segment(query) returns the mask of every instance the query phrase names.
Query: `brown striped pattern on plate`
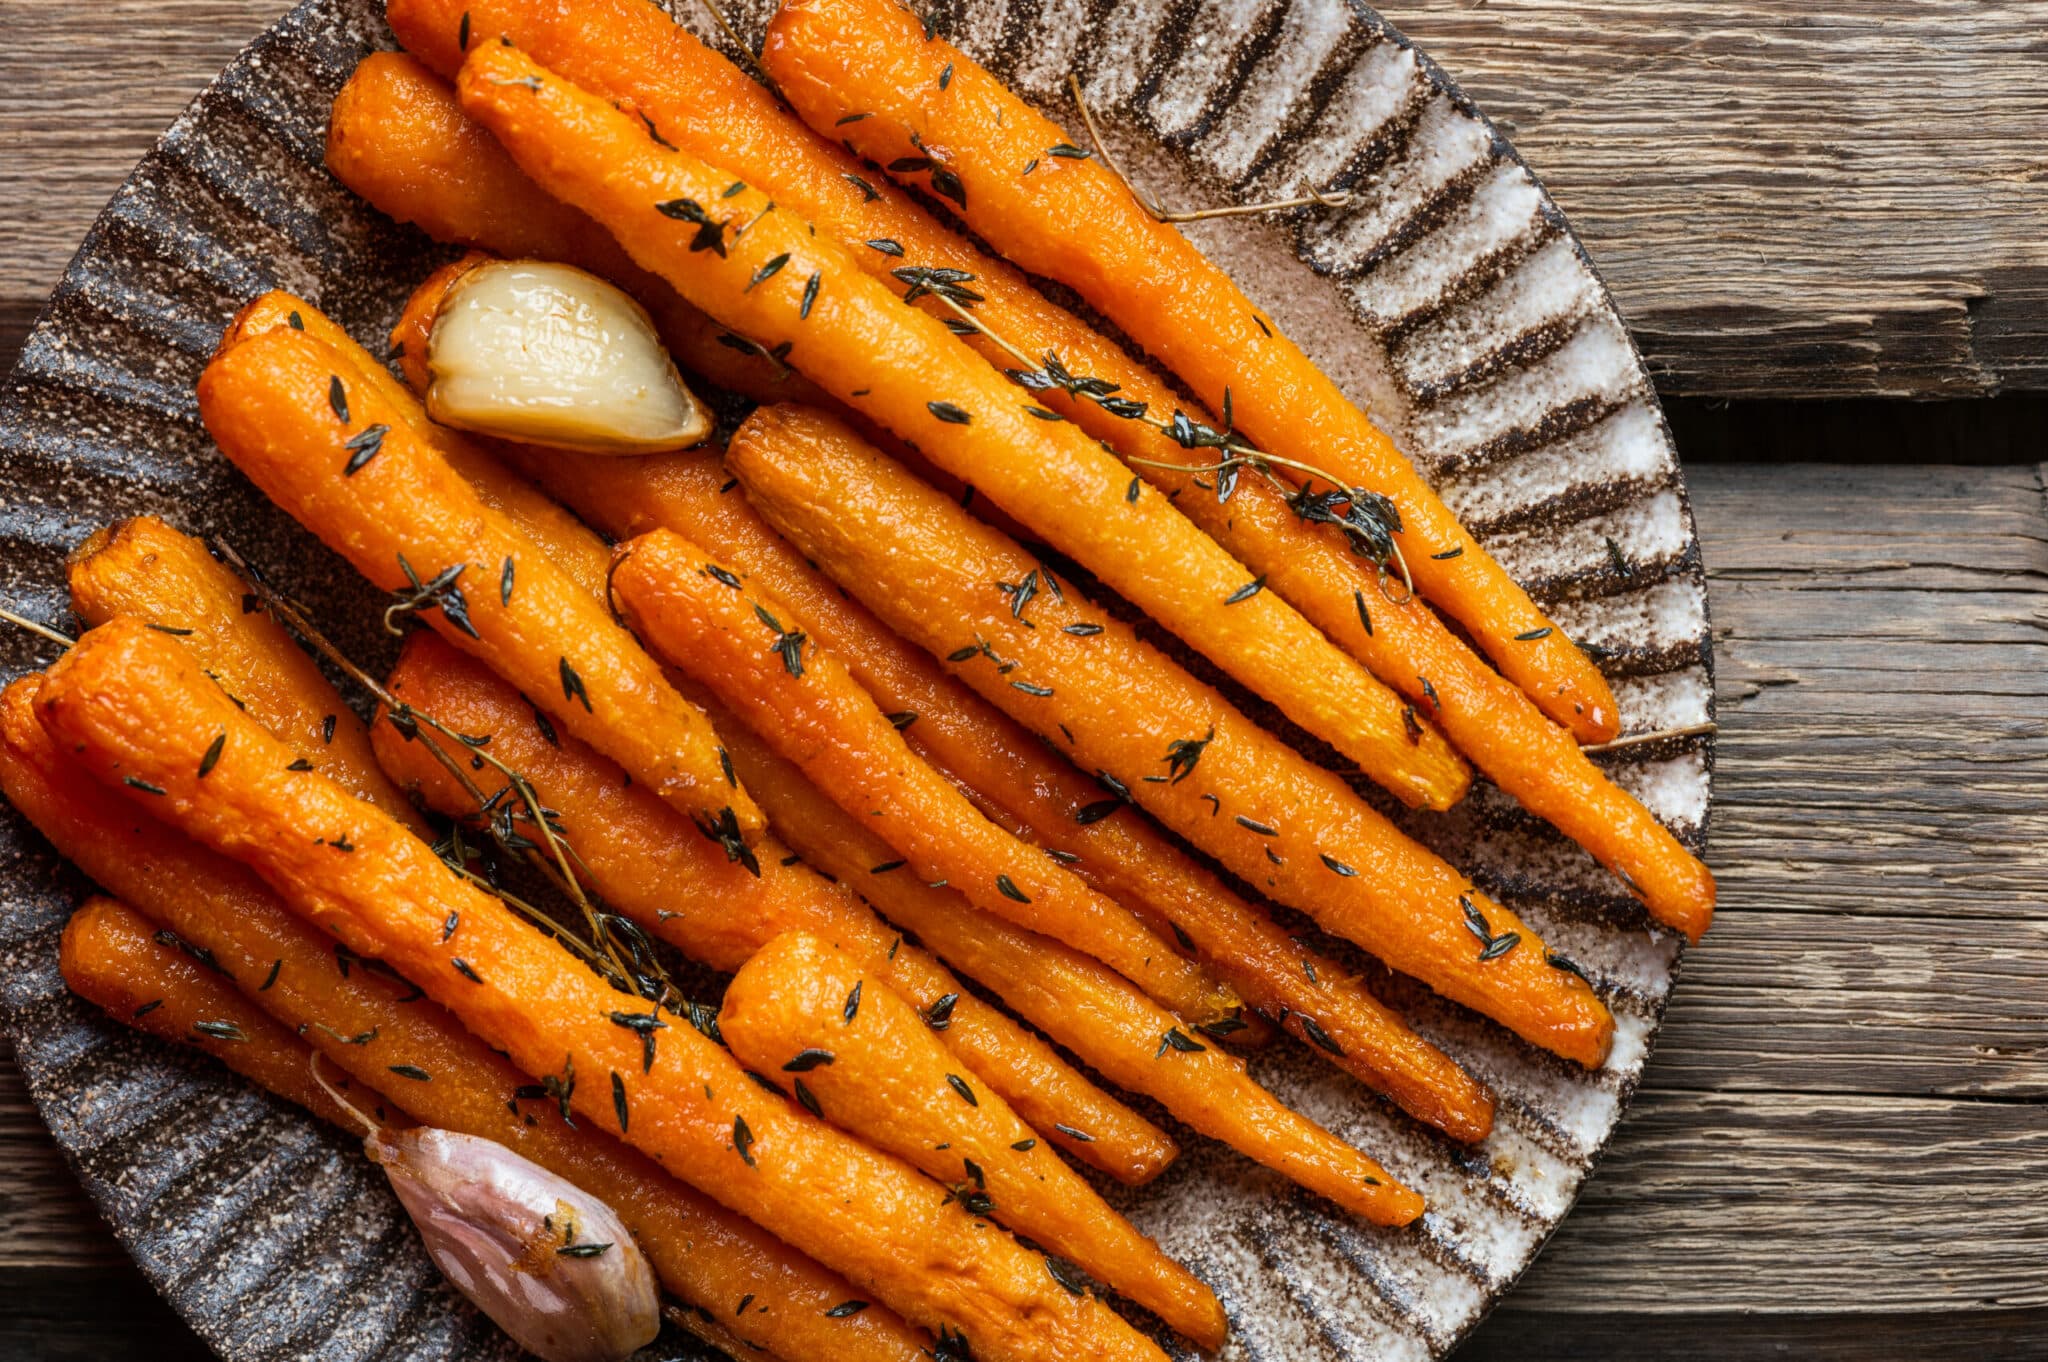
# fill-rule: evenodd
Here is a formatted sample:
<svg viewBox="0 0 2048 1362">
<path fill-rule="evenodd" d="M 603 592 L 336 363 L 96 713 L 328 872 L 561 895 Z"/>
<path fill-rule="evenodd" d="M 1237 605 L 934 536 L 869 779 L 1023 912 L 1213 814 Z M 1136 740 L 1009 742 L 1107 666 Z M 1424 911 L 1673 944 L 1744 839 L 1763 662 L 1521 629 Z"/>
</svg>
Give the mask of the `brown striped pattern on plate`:
<svg viewBox="0 0 2048 1362">
<path fill-rule="evenodd" d="M 1306 185 L 1352 193 L 1349 205 L 1189 228 L 1409 449 L 1452 506 L 1610 673 L 1630 731 L 1681 726 L 1712 716 L 1704 581 L 1681 475 L 1647 375 L 1604 288 L 1540 184 L 1444 74 L 1374 14 L 1334 0 L 946 0 L 929 7 L 934 25 L 1078 132 L 1062 82 L 1078 73 L 1125 163 L 1167 202 L 1207 205 L 1295 195 Z M 211 448 L 196 418 L 192 386 L 229 313 L 253 292 L 278 284 L 301 292 L 373 342 L 412 283 L 445 253 L 355 203 L 318 166 L 327 102 L 361 52 L 390 42 L 371 0 L 308 0 L 244 53 L 167 133 L 93 227 L 0 394 L 0 601 L 63 625 L 61 555 L 98 522 L 147 510 L 232 542 L 310 604 L 372 666 L 389 659 L 366 587 L 243 482 Z M 1155 1188 L 1117 1195 L 1135 1218 L 1214 1284 L 1229 1306 L 1236 1359 L 1432 1358 L 1453 1346 L 1512 1283 L 1565 1213 L 1622 1114 L 1658 1026 L 1681 952 L 1591 860 L 1485 785 L 1448 816 L 1403 815 L 1410 828 L 1526 916 L 1599 980 L 1622 1023 L 1613 1062 L 1595 1075 L 1548 1058 L 1411 984 L 1389 979 L 1389 997 L 1501 1093 L 1499 1130 L 1480 1150 L 1451 1148 L 1294 1046 L 1276 1046 L 1255 1065 L 1281 1095 L 1376 1154 L 1430 1196 L 1432 1212 L 1407 1232 L 1364 1227 L 1201 1140 Z M 0 810 L 0 1015 L 43 1113 L 92 1194 L 151 1279 L 227 1358 L 465 1359 L 504 1355 L 493 1331 L 440 1284 L 354 1143 L 200 1063 L 101 1021 L 62 990 L 55 937 L 80 885 L 33 835 Z M 1620 779 L 1696 847 L 1706 836 L 1712 742 L 1690 738 L 1606 758 Z M 0 675 L 36 666 L 46 646 L 0 633 Z M 751 38 L 770 12 L 769 0 L 746 0 L 730 13 Z M 648 1356 L 698 1357 L 688 1341 L 665 1337 Z"/>
</svg>

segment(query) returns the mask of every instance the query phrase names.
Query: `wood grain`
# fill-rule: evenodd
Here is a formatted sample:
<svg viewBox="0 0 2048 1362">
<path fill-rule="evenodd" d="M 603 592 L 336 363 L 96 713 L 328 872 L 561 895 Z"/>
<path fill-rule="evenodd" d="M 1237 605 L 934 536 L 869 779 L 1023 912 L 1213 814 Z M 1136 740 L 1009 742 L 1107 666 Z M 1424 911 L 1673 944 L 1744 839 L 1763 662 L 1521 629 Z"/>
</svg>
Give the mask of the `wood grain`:
<svg viewBox="0 0 2048 1362">
<path fill-rule="evenodd" d="M 2048 204 L 2048 158 L 2041 149 L 2044 83 L 2037 52 L 2048 3 L 2005 0 L 1402 0 L 1387 12 L 1471 93 L 1543 179 L 1607 278 L 1664 391 L 1724 396 L 1977 393 L 2048 385 L 2048 243 L 2038 228 Z"/>
<path fill-rule="evenodd" d="M 2037 53 L 2047 0 L 1403 0 L 1381 6 L 1497 119 L 1567 213 L 1615 294 L 1664 392 L 1675 395 L 1952 395 L 2048 386 L 2048 158 L 2040 139 L 2048 88 Z M 114 0 L 88 8 L 65 0 L 6 0 L 0 7 L 0 319 L 0 368 L 5 368 L 91 219 L 157 133 L 231 55 L 286 8 L 285 0 Z"/>
<path fill-rule="evenodd" d="M 1813 466 L 1693 468 L 1717 633 L 1722 736 L 1713 847 L 1725 907 L 1707 946 L 1690 957 L 1644 1091 L 1575 1214 L 1465 1356 L 1721 1358 L 1789 1348 L 1819 1359 L 2039 1357 L 2048 1343 L 2048 791 L 2048 501 L 2040 470 Z M 2048 385 L 2048 277 L 2038 44 L 2048 4 L 1953 0 L 1738 0 L 1628 5 L 1622 0 L 1414 0 L 1385 8 L 1499 118 L 1585 237 L 1669 393 L 1966 393 Z M 157 132 L 284 0 L 118 0 L 90 9 L 48 0 L 0 0 L 0 362 L 4 366 L 92 216 Z M 202 1358 L 126 1263 L 51 1148 L 10 1067 L 0 1067 L 0 1356 Z"/>
<path fill-rule="evenodd" d="M 1704 946 L 1690 955 L 1644 1089 L 1582 1200 L 1518 1290 L 1469 1345 L 1469 1356 L 1721 1358 L 1789 1347 L 1825 1359 L 2029 1357 L 2048 1340 L 2048 988 L 2048 497 L 2041 466 L 1992 469 L 1718 466 L 1691 470 L 1716 623 L 1722 739 L 1711 859 L 1723 881 L 1723 910 Z M 0 1284 L 55 1265 L 79 1282 L 114 1272 L 110 1240 L 80 1203 L 16 1087 L 0 1083 Z"/>
</svg>

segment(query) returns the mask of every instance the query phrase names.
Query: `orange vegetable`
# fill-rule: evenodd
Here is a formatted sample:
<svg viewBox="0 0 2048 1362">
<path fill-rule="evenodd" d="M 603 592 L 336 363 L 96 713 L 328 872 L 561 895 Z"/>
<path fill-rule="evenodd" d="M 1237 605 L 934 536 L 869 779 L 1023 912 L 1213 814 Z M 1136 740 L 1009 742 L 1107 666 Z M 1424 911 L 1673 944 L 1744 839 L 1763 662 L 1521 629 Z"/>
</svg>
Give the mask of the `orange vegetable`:
<svg viewBox="0 0 2048 1362">
<path fill-rule="evenodd" d="M 1145 495 L 1113 455 L 1067 423 L 1035 420 L 1021 394 L 934 319 L 902 304 L 891 290 L 863 273 L 848 252 L 747 186 L 727 198 L 730 174 L 660 146 L 613 106 L 561 81 L 514 48 L 490 45 L 472 50 L 457 88 L 466 110 L 491 130 L 536 182 L 605 223 L 627 250 L 715 317 L 772 348 L 788 343 L 788 361 L 827 392 L 916 446 L 936 464 L 972 481 L 993 500 L 1411 803 L 1442 807 L 1462 793 L 1469 776 L 1434 729 L 1410 739 L 1399 700 L 1157 494 Z"/>
<path fill-rule="evenodd" d="M 68 556 L 67 573 L 73 610 L 91 626 L 120 614 L 133 615 L 181 637 L 206 670 L 268 727 L 293 745 L 299 756 L 356 794 L 417 829 L 426 825 L 376 765 L 363 723 L 284 628 L 254 604 L 246 584 L 197 541 L 153 516 L 140 516 L 94 531 Z"/>
<path fill-rule="evenodd" d="M 724 778 L 715 735 L 699 713 L 673 693 L 656 665 L 598 604 L 500 513 L 485 507 L 433 445 L 419 438 L 378 384 L 346 382 L 335 350 L 301 331 L 282 328 L 238 340 L 209 364 L 199 383 L 201 413 L 222 450 L 271 497 L 343 555 L 377 586 L 420 602 L 419 615 L 459 646 L 468 647 L 549 709 L 564 726 L 621 762 L 681 811 L 714 824 L 725 818 L 741 836 L 758 835 L 762 820 L 749 799 Z"/>
<path fill-rule="evenodd" d="M 1064 600 L 1040 598 L 1027 628 L 993 584 L 1016 580 L 1034 564 L 1024 550 L 909 475 L 836 421 L 814 413 L 784 426 L 776 441 L 742 438 L 728 451 L 728 463 L 765 517 L 888 623 L 935 655 L 955 657 L 954 674 L 1078 760 L 1121 781 L 1134 800 L 1242 878 L 1444 994 L 1506 1025 L 1533 1043 L 1590 1066 L 1603 1061 L 1612 1037 L 1613 1017 L 1580 977 L 1554 965 L 1535 932 L 1367 805 L 1336 775 L 1309 762 L 1113 618 L 1069 590 Z M 1003 674 L 977 649 L 981 641 L 1014 669 Z M 1052 694 L 1025 695 L 1019 681 Z"/>
<path fill-rule="evenodd" d="M 1401 515 L 1404 556 L 1422 594 L 1465 626 L 1498 665 L 1550 715 L 1588 741 L 1604 741 L 1618 732 L 1618 710 L 1604 677 L 1467 533 L 1382 431 L 1265 318 L 1224 270 L 1207 260 L 1176 228 L 1152 217 L 1111 169 L 1096 159 L 1052 155 L 1070 137 L 950 44 L 928 39 L 920 17 L 885 0 L 793 0 L 781 7 L 768 32 L 762 60 L 780 89 L 810 125 L 882 165 L 932 164 L 960 189 L 952 197 L 967 224 L 1018 265 L 1069 285 L 1264 448 L 1323 468 L 1345 483 L 1392 497 Z"/>
<path fill-rule="evenodd" d="M 351 1080 L 378 1094 L 377 1119 L 395 1119 L 399 1109 L 424 1122 L 500 1141 L 605 1200 L 626 1218 L 671 1292 L 722 1319 L 743 1319 L 746 1336 L 792 1359 L 857 1357 L 870 1362 L 904 1362 L 918 1355 L 921 1336 L 884 1307 L 837 1319 L 824 1313 L 855 1294 L 848 1283 L 745 1219 L 674 1179 L 605 1135 L 567 1126 L 550 1102 L 509 1099 L 531 1081 L 379 961 L 357 958 L 302 920 L 244 866 L 202 847 L 125 803 L 58 750 L 32 712 L 43 679 L 32 675 L 0 694 L 0 790 L 68 858 L 186 946 L 175 958 L 215 962 L 196 976 L 212 993 L 245 1007 L 253 999 L 276 1024 L 307 1040 Z M 155 993 L 165 1005 L 144 1017 L 222 1015 L 227 1004 L 184 1004 L 165 974 Z M 302 1048 L 294 1070 L 246 1074 L 296 1100 L 307 1072 Z M 254 1053 L 237 1044 L 217 1051 L 232 1062 Z M 755 1304 L 741 1317 L 733 1304 L 749 1295 Z M 397 1070 L 430 1072 L 424 1083 Z"/>
<path fill-rule="evenodd" d="M 311 1048 L 244 998 L 218 974 L 206 971 L 173 943 L 158 940 L 154 926 L 127 905 L 98 894 L 76 909 L 64 928 L 60 943 L 60 971 L 70 990 L 105 1010 L 112 1019 L 167 1041 L 187 1044 L 212 1056 L 243 1077 L 329 1121 L 346 1124 L 346 1115 L 310 1075 Z"/>
<path fill-rule="evenodd" d="M 421 707 L 468 733 L 497 733 L 498 755 L 542 784 L 552 808 L 584 809 L 575 843 L 600 894 L 648 930 L 719 969 L 734 969 L 763 942 L 794 925 L 836 932 L 841 945 L 862 939 L 872 954 L 901 955 L 892 982 L 930 1006 L 959 987 L 914 947 L 897 952 L 895 941 L 846 897 L 804 869 L 781 865 L 781 847 L 767 838 L 754 849 L 757 878 L 607 759 L 547 726 L 513 688 L 429 634 L 409 640 L 393 684 L 410 686 Z M 1171 1138 L 1088 1082 L 1040 1041 L 970 996 L 962 1001 L 950 1039 L 965 1060 L 1028 1116 L 1054 1129 L 1063 1125 L 1097 1131 L 1097 1139 L 1069 1151 L 1127 1183 L 1149 1181 L 1178 1155 Z M 602 592 L 610 552 L 592 532 L 494 461 L 480 456 L 462 468 L 485 504 L 501 505 L 552 559 L 580 564 L 575 576 L 595 595 Z M 477 801 L 424 746 L 402 741 L 387 724 L 375 730 L 378 758 L 401 782 L 414 785 L 438 811 L 457 817 L 473 814 Z M 490 794 L 501 787 L 486 768 L 472 780 Z"/>
<path fill-rule="evenodd" d="M 1198 1025 L 1231 1015 L 1239 1001 L 1138 923 L 1128 911 L 985 818 L 951 783 L 913 753 L 891 721 L 830 653 L 809 642 L 802 618 L 669 530 L 656 530 L 622 547 L 613 574 L 613 596 L 634 630 L 660 655 L 705 686 L 848 812 L 863 819 L 896 852 L 868 873 L 910 873 L 925 881 L 945 880 L 978 909 L 1059 940 L 1101 960 Z"/>
<path fill-rule="evenodd" d="M 1697 936 L 1713 903 L 1712 878 L 1643 808 L 1610 782 L 1463 645 L 1419 601 L 1398 606 L 1378 595 L 1376 579 L 1332 532 L 1319 532 L 1299 519 L 1279 492 L 1254 478 L 1242 482 L 1229 504 L 1206 495 L 1183 496 L 1177 505 L 1269 581 L 1267 585 L 1451 732 L 1455 743 L 1532 811 L 1547 818 L 1626 878 L 1659 917 Z M 1075 371 L 1112 378 L 1124 396 L 1165 412 L 1177 401 L 1171 390 L 1068 314 L 1053 308 L 1012 272 L 982 258 L 905 202 L 884 198 L 873 209 L 849 210 L 833 172 L 792 180 L 790 166 L 832 156 L 829 148 L 793 146 L 771 164 L 746 162 L 746 139 L 728 142 L 735 164 L 782 199 L 813 213 L 844 240 L 889 239 L 911 243 L 913 258 L 978 272 L 974 287 L 987 296 L 977 311 L 993 329 L 1033 353 L 1058 352 Z M 1138 465 L 1143 475 L 1169 492 L 1185 492 L 1188 474 L 1160 463 L 1201 468 L 1214 461 L 1214 451 L 1184 449 L 1171 439 L 1091 405 L 1045 393 L 1042 398 L 1090 431 L 1152 461 Z M 614 88 L 668 110 L 680 96 L 632 61 L 586 68 L 587 52 L 578 38 L 508 10 L 501 18 L 509 31 L 536 37 L 573 77 L 619 82 Z M 709 82 L 724 61 L 650 16 L 618 30 L 621 45 L 657 51 Z M 834 133 L 892 135 L 889 120 L 869 118 Z M 1589 740 L 1611 735 L 1612 705 L 1603 724 L 1570 714 Z M 779 24 L 815 26 L 816 19 L 794 6 Z M 1356 606 L 1369 599 L 1375 626 L 1364 628 Z M 1069 162 L 1040 157 L 1045 173 L 1060 174 Z M 801 66 L 787 41 L 768 49 Z M 855 255 L 863 263 L 885 270 L 893 259 Z M 1515 640 L 1517 653 L 1548 645 L 1539 640 Z M 815 203 L 808 195 L 822 183 L 831 190 Z M 717 160 L 719 145 L 693 144 Z"/>
<path fill-rule="evenodd" d="M 922 1014 L 862 964 L 820 937 L 793 932 L 770 941 L 733 977 L 720 1010 L 720 1032 L 744 1064 L 795 1091 L 799 1101 L 829 1121 L 920 1168 L 964 1197 L 985 1198 L 987 1214 L 1147 1308 L 1207 1350 L 1222 1346 L 1228 1322 L 1213 1293 L 1108 1205 L 996 1094 L 961 1072 Z"/>
<path fill-rule="evenodd" d="M 575 739 L 546 729 L 522 697 L 506 683 L 432 634 L 421 632 L 410 638 L 387 684 L 400 698 L 464 733 L 491 736 L 491 753 L 530 779 L 545 805 L 559 812 L 563 839 L 574 849 L 583 878 L 609 907 L 714 969 L 731 972 L 783 931 L 809 930 L 845 949 L 921 1009 L 951 1013 L 942 1038 L 962 1066 L 969 1068 L 1043 1130 L 1059 1124 L 1095 1132 L 1092 1144 L 1060 1142 L 1081 1158 L 1127 1181 L 1146 1181 L 1171 1162 L 1177 1152 L 1171 1138 L 1086 1080 L 1042 1041 L 970 993 L 920 948 L 905 944 L 841 887 L 815 874 L 770 834 L 755 846 L 751 872 L 609 761 Z M 387 723 L 371 731 L 378 758 L 394 778 L 442 814 L 473 817 L 477 803 L 420 743 L 406 741 Z M 504 778 L 489 766 L 470 775 L 488 798 L 503 788 Z"/>
<path fill-rule="evenodd" d="M 679 364 L 719 385 L 758 400 L 801 400 L 816 390 L 785 367 L 751 349 L 681 299 L 663 282 L 635 266 L 604 230 L 576 211 L 546 196 L 514 166 L 490 136 L 463 116 L 451 89 L 409 56 L 378 51 L 365 57 L 333 101 L 325 154 L 328 168 L 349 188 L 392 218 L 415 224 L 433 238 L 511 258 L 534 258 L 571 264 L 607 279 L 635 297 L 654 317 L 658 331 Z"/>
<path fill-rule="evenodd" d="M 914 1170 L 831 1132 L 753 1084 L 725 1051 L 686 1025 L 661 1030 L 653 1063 L 644 1060 L 639 1032 L 611 1018 L 623 999 L 495 899 L 456 876 L 404 828 L 315 773 L 289 770 L 290 751 L 218 692 L 174 640 L 124 618 L 91 631 L 49 671 L 34 708 L 43 725 L 96 778 L 214 850 L 244 858 L 298 912 L 361 954 L 382 958 L 529 1074 L 548 1075 L 560 1104 L 592 1127 L 619 1135 L 718 1200 L 848 1276 L 860 1290 L 918 1324 L 963 1332 L 976 1355 L 995 1359 L 1160 1358 L 1159 1350 L 1095 1301 L 1072 1297 L 1051 1280 L 1038 1257 L 980 1229 L 970 1215 Z M 223 733 L 222 751 L 203 778 L 198 766 Z"/>
<path fill-rule="evenodd" d="M 1270 919 L 1233 894 L 1133 812 L 1105 813 L 1102 788 L 1052 753 L 1033 734 L 976 696 L 830 582 L 757 516 L 714 451 L 698 450 L 640 460 L 558 459 L 548 452 L 507 450 L 505 455 L 617 540 L 665 527 L 699 544 L 789 604 L 819 644 L 843 659 L 854 678 L 886 709 L 917 752 L 960 784 L 985 813 L 1027 839 L 1076 859 L 1069 866 L 1097 889 L 1131 908 L 1156 934 L 1190 939 L 1201 960 L 1253 1005 L 1281 1019 L 1320 1053 L 1371 1084 L 1402 1092 L 1411 1112 L 1462 1139 L 1481 1139 L 1491 1123 L 1491 1099 L 1480 1085 L 1424 1043 L 1335 963 L 1304 949 Z M 1403 1049 L 1435 1072 L 1431 1088 L 1383 1079 L 1378 1056 Z M 751 438 L 776 439 L 786 408 L 763 408 L 744 424 Z"/>
<path fill-rule="evenodd" d="M 987 985 L 1013 1009 L 1119 1086 L 1152 1097 L 1186 1125 L 1378 1224 L 1406 1224 L 1423 1210 L 1422 1197 L 1398 1183 L 1378 1163 L 1280 1102 L 1247 1074 L 1241 1060 L 1178 1027 L 1178 1019 L 1094 959 L 974 909 L 958 894 L 911 877 L 886 876 L 868 881 L 869 896 L 890 920 L 921 938 L 935 954 Z M 752 733 L 737 728 L 730 746 L 735 762 L 803 856 L 822 871 L 847 879 L 860 875 L 885 848 L 869 830 L 835 804 Z"/>
<path fill-rule="evenodd" d="M 492 453 L 497 444 L 432 422 L 418 399 L 337 325 L 312 306 L 286 292 L 273 290 L 248 303 L 233 320 L 223 343 L 224 349 L 243 339 L 288 326 L 329 347 L 339 363 L 347 365 L 346 383 L 371 386 L 416 437 L 427 443 L 469 484 L 486 507 L 504 514 L 549 550 L 549 557 L 591 595 L 599 593 L 609 565 L 609 552 L 567 511 L 521 479 L 507 474 Z M 432 279 L 447 280 L 483 257 L 471 255 L 436 272 Z"/>
</svg>

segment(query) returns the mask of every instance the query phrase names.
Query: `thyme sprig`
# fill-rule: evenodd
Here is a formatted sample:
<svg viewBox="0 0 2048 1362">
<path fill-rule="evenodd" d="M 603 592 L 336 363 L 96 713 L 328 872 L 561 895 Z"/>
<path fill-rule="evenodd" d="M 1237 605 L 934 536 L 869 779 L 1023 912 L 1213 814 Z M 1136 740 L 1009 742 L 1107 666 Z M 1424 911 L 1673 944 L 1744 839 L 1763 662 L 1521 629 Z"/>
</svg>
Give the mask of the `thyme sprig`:
<svg viewBox="0 0 2048 1362">
<path fill-rule="evenodd" d="M 1320 191 L 1308 185 L 1300 196 L 1257 203 L 1195 209 L 1168 209 L 1144 193 L 1116 159 L 1102 135 L 1076 76 L 1070 74 L 1067 82 L 1087 129 L 1092 147 L 1097 156 L 1124 184 L 1142 208 L 1156 220 L 1167 223 L 1178 223 L 1258 214 L 1311 206 L 1341 208 L 1351 204 L 1353 195 L 1347 192 Z"/>
<path fill-rule="evenodd" d="M 463 865 L 444 857 L 453 872 L 544 927 L 615 986 L 661 1007 L 680 1013 L 687 1005 L 638 928 L 597 906 L 584 889 L 575 867 L 576 857 L 561 836 L 558 813 L 545 805 L 527 776 L 489 751 L 488 740 L 464 733 L 399 698 L 347 656 L 310 622 L 301 610 L 264 581 L 229 544 L 216 543 L 221 556 L 239 574 L 262 605 L 382 705 L 388 721 L 404 736 L 419 741 L 475 802 L 486 830 L 502 848 L 529 861 L 579 909 L 589 935 L 587 942 L 566 931 L 552 917 L 468 868 L 460 839 L 451 840 Z M 488 797 L 471 777 L 467 765 L 478 762 L 495 770 L 507 784 Z M 463 755 L 459 759 L 433 736 L 444 738 Z"/>
<path fill-rule="evenodd" d="M 1402 526 L 1398 508 L 1385 495 L 1351 486 L 1318 465 L 1260 450 L 1234 431 L 1229 393 L 1225 393 L 1222 430 L 1176 409 L 1170 418 L 1155 417 L 1145 403 L 1117 395 L 1121 386 L 1103 378 L 1073 374 L 1052 351 L 1035 360 L 1019 346 L 992 329 L 949 291 L 913 282 L 908 298 L 930 295 L 1022 367 L 1004 371 L 1011 380 L 1032 393 L 1058 389 L 1078 400 L 1091 402 L 1118 417 L 1149 426 L 1187 450 L 1214 449 L 1222 456 L 1213 463 L 1195 465 L 1125 455 L 1127 465 L 1187 473 L 1201 485 L 1200 474 L 1212 474 L 1218 503 L 1229 501 L 1245 469 L 1267 480 L 1301 519 L 1334 526 L 1346 535 L 1354 550 L 1379 568 L 1381 594 L 1398 605 L 1414 595 L 1413 580 L 1396 538 Z M 1397 599 L 1387 588 L 1389 564 L 1398 569 L 1405 593 Z M 1300 475 L 1304 480 L 1299 488 L 1281 476 L 1280 468 Z M 1329 484 L 1329 491 L 1315 491 L 1316 479 Z M 917 272 L 897 271 L 899 277 Z"/>
<path fill-rule="evenodd" d="M 0 621 L 4 621 L 44 639 L 67 649 L 75 645 L 75 640 L 56 630 L 7 609 L 0 608 Z"/>
<path fill-rule="evenodd" d="M 394 593 L 394 601 L 384 612 L 383 625 L 387 633 L 398 637 L 404 632 L 396 621 L 399 616 L 438 608 L 451 625 L 473 639 L 478 636 L 469 616 L 467 601 L 459 584 L 460 575 L 470 566 L 465 562 L 452 565 L 429 580 L 423 580 L 401 552 L 396 558 L 410 585 L 411 590 Z"/>
<path fill-rule="evenodd" d="M 1627 735 L 1602 743 L 1581 745 L 1582 753 L 1593 754 L 1619 750 L 1664 740 L 1709 735 L 1718 733 L 1718 726 L 1714 721 L 1699 723 Z"/>
</svg>

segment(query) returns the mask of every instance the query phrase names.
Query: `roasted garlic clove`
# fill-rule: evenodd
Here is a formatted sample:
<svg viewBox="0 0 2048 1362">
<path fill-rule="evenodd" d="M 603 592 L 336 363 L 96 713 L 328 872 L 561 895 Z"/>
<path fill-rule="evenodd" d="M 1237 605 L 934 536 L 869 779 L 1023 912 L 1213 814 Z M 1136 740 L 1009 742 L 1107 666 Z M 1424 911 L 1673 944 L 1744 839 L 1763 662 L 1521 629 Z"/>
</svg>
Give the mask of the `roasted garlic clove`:
<svg viewBox="0 0 2048 1362">
<path fill-rule="evenodd" d="M 433 1261 L 457 1288 L 526 1350 L 546 1362 L 619 1362 L 653 1340 L 660 1329 L 658 1290 L 652 1270 L 616 1214 L 605 1204 L 497 1142 L 445 1130 L 418 1127 L 398 1132 L 373 1131 L 364 1142 L 417 1226 Z"/>
<path fill-rule="evenodd" d="M 710 414 L 684 384 L 643 308 L 615 286 L 574 267 L 538 261 L 489 261 L 467 272 L 451 286 L 434 321 L 426 359 L 432 377 L 426 402 L 432 418 L 445 425 L 516 441 L 597 454 L 646 454 L 688 447 L 710 433 Z"/>
</svg>

